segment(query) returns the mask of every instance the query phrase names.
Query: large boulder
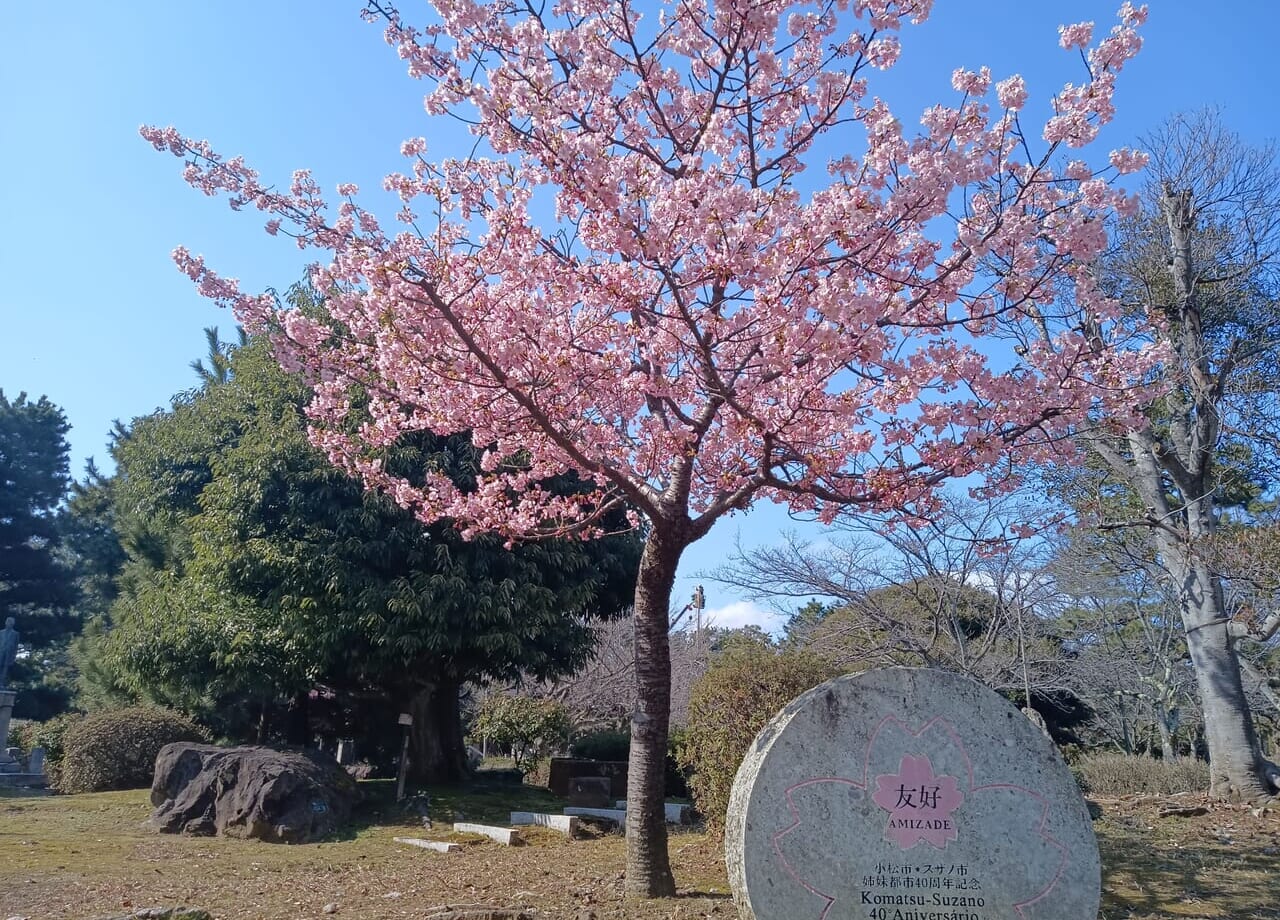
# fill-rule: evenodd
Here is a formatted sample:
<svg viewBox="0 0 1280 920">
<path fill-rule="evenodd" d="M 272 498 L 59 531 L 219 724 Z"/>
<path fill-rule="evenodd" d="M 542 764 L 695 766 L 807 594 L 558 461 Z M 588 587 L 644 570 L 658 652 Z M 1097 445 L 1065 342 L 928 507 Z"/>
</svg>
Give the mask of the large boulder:
<svg viewBox="0 0 1280 920">
<path fill-rule="evenodd" d="M 253 746 L 227 748 L 182 742 L 166 745 L 157 756 L 150 802 L 156 807 L 150 820 L 160 832 L 254 838 L 272 842 L 305 843 L 332 833 L 347 820 L 358 795 L 354 781 L 335 761 L 321 754 Z"/>
</svg>

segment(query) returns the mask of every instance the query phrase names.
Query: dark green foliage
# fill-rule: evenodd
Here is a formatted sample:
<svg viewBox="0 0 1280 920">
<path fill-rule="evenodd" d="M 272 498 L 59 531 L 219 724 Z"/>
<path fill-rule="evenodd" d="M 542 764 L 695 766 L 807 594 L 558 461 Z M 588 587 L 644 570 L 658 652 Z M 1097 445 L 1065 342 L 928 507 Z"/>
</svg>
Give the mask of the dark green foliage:
<svg viewBox="0 0 1280 920">
<path fill-rule="evenodd" d="M 582 735 L 573 740 L 570 747 L 571 757 L 607 761 L 625 761 L 629 758 L 630 744 L 630 735 L 628 731 L 618 730 L 601 730 Z"/>
<path fill-rule="evenodd" d="M 828 661 L 804 652 L 779 650 L 766 641 L 743 641 L 735 642 L 718 657 L 691 691 L 688 722 L 677 756 L 688 775 L 688 785 L 697 806 L 713 832 L 722 831 L 734 777 L 750 745 L 761 729 L 789 702 L 799 694 L 836 675 Z"/>
<path fill-rule="evenodd" d="M 191 712 L 223 735 L 309 741 L 309 716 L 319 707 L 309 691 L 376 714 L 333 729 L 346 736 L 398 738 L 397 712 L 415 712 L 415 765 L 441 762 L 435 780 L 457 773 L 463 762 L 456 693 L 465 682 L 551 676 L 579 666 L 589 652 L 592 619 L 621 614 L 630 599 L 639 546 L 631 535 L 592 542 L 554 541 L 507 550 L 493 537 L 465 541 L 447 522 L 426 528 L 405 510 L 337 470 L 307 439 L 304 411 L 306 388 L 276 365 L 265 340 L 230 350 L 227 371 L 176 400 L 173 409 L 137 420 L 111 448 L 119 472 L 109 485 L 114 527 L 126 556 L 109 615 L 91 626 L 80 664 L 94 696 L 105 700 L 121 693 Z M 477 457 L 468 440 L 421 433 L 386 449 L 385 465 L 406 474 L 436 467 L 466 484 Z M 430 751 L 416 749 L 419 735 L 435 730 L 450 737 Z"/>
<path fill-rule="evenodd" d="M 203 729 L 177 713 L 148 706 L 96 711 L 66 728 L 57 782 L 57 791 L 65 793 L 93 792 L 147 787 L 151 785 L 156 757 L 166 744 L 183 741 L 207 743 L 210 739 Z"/>
<path fill-rule="evenodd" d="M 72 690 L 65 674 L 65 648 L 57 648 L 78 625 L 73 606 L 76 594 L 72 574 L 60 550 L 61 536 L 57 511 L 68 487 L 68 448 L 66 437 L 69 427 L 62 410 L 45 398 L 31 402 L 24 393 L 11 401 L 0 390 L 0 627 L 6 617 L 15 616 L 25 655 L 15 663 L 8 676 L 8 684 L 19 691 L 16 716 L 41 718 L 66 708 Z"/>
<path fill-rule="evenodd" d="M 0 619 L 34 610 L 54 610 L 67 607 L 73 596 L 67 571 L 56 556 L 59 539 L 55 512 L 68 487 L 68 449 L 66 438 L 69 427 L 62 410 L 43 397 L 34 403 L 23 393 L 11 402 L 0 389 Z M 65 629 L 40 621 L 23 623 L 24 643 L 42 644 Z"/>
</svg>

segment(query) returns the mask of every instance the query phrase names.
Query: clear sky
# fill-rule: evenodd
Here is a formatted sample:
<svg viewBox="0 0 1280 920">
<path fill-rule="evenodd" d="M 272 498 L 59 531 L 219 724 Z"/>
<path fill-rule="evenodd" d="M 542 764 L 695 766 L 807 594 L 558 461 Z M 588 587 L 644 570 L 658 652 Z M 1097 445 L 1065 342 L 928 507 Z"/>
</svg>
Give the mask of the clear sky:
<svg viewBox="0 0 1280 920">
<path fill-rule="evenodd" d="M 3 3 L 0 12 L 0 390 L 48 396 L 68 412 L 74 470 L 90 455 L 103 462 L 110 422 L 151 412 L 196 381 L 187 364 L 204 353 L 202 327 L 216 324 L 229 336 L 233 318 L 202 300 L 171 264 L 169 252 L 180 243 L 252 291 L 301 279 L 305 258 L 285 238 L 267 238 L 256 213 L 232 213 L 223 202 L 204 198 L 181 181 L 179 160 L 157 153 L 136 134 L 140 123 L 173 124 L 186 134 L 207 138 L 224 154 L 241 154 L 270 181 L 286 182 L 294 168 L 308 167 L 326 189 L 348 180 L 376 190 L 384 173 L 403 168 L 398 146 L 405 137 L 426 136 L 434 153 L 449 154 L 448 134 L 424 115 L 420 101 L 426 86 L 409 79 L 378 29 L 359 20 L 360 0 L 227 0 L 198 4 L 156 0 L 67 0 L 61 3 Z M 1250 141 L 1263 142 L 1278 133 L 1274 48 L 1280 29 L 1280 1 L 1244 0 L 1221 7 L 1198 0 L 1152 0 L 1144 50 L 1121 76 L 1116 117 L 1095 152 L 1125 145 L 1175 111 L 1219 105 L 1227 123 Z M 951 100 L 950 74 L 954 67 L 990 65 L 996 79 L 1022 72 L 1040 108 L 1063 82 L 1082 79 L 1080 61 L 1056 47 L 1057 24 L 1091 19 L 1108 30 L 1121 0 L 937 0 L 930 22 L 903 32 L 903 58 L 885 85 L 874 86 L 906 124 L 929 103 Z M 772 542 L 791 523 L 782 509 L 767 505 L 722 523 L 683 560 L 676 598 L 688 596 L 699 572 L 719 563 L 738 534 L 746 545 Z M 708 584 L 708 606 L 725 626 L 763 620 L 763 611 Z M 426 4 L 405 0 L 401 6 L 410 22 L 426 20 Z"/>
</svg>

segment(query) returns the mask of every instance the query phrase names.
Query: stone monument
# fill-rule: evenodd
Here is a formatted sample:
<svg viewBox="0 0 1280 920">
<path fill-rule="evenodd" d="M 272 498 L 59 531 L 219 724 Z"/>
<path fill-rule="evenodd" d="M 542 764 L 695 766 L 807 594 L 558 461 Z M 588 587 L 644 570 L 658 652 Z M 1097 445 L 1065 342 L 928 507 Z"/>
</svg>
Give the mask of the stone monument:
<svg viewBox="0 0 1280 920">
<path fill-rule="evenodd" d="M 755 739 L 736 777 L 731 796 L 726 831 L 726 855 L 735 902 L 745 920 L 1094 920 L 1100 901 L 1100 863 L 1090 818 L 1076 783 L 1052 742 L 1006 699 L 963 676 L 927 669 L 891 668 L 838 678 L 807 692 L 788 705 Z"/>
<path fill-rule="evenodd" d="M 17 696 L 16 691 L 8 688 L 8 672 L 16 660 L 20 635 L 16 629 L 14 617 L 8 617 L 0 634 L 0 786 L 45 786 L 42 749 L 36 760 L 36 769 L 10 752 L 18 750 L 8 748 L 8 736 L 13 708 Z"/>
<path fill-rule="evenodd" d="M 12 616 L 5 619 L 4 629 L 0 631 L 0 772 L 17 772 L 16 761 L 7 754 L 8 734 L 12 712 L 17 693 L 8 689 L 8 673 L 16 658 L 19 634 L 15 628 L 15 621 Z"/>
</svg>

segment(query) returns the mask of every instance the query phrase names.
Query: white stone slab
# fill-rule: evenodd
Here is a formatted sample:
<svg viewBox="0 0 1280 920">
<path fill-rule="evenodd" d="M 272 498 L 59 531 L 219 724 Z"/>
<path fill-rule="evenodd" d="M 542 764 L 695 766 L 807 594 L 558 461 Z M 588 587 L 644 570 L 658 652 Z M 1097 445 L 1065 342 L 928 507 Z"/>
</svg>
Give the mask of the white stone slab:
<svg viewBox="0 0 1280 920">
<path fill-rule="evenodd" d="M 666 824 L 684 824 L 689 822 L 690 805 L 683 803 L 664 803 Z M 626 800 L 616 800 L 615 804 L 617 809 L 626 811 Z"/>
<path fill-rule="evenodd" d="M 400 843 L 434 851 L 445 853 L 460 852 L 462 848 L 459 844 L 409 837 L 393 837 L 394 841 Z"/>
<path fill-rule="evenodd" d="M 527 812 L 511 812 L 509 823 L 515 826 L 535 826 L 544 827 L 562 832 L 571 837 L 577 833 L 579 819 L 575 816 Z"/>
<path fill-rule="evenodd" d="M 461 822 L 456 822 L 453 826 L 454 832 L 480 834 L 505 845 L 517 845 L 523 842 L 515 829 Z"/>
<path fill-rule="evenodd" d="M 1100 864 L 1091 821 L 1079 789 L 1053 743 L 1006 699 L 972 680 L 937 670 L 891 668 L 838 678 L 805 693 L 784 708 L 753 742 L 733 784 L 726 827 L 726 859 L 738 913 L 742 920 L 833 920 L 837 918 L 950 917 L 986 920 L 1080 920 L 1097 917 L 1100 898 Z"/>
<path fill-rule="evenodd" d="M 569 815 L 608 820 L 615 822 L 621 827 L 625 827 L 626 815 L 626 810 L 593 808 L 570 806 L 563 809 L 565 815 Z"/>
</svg>

